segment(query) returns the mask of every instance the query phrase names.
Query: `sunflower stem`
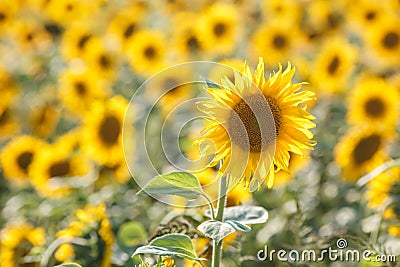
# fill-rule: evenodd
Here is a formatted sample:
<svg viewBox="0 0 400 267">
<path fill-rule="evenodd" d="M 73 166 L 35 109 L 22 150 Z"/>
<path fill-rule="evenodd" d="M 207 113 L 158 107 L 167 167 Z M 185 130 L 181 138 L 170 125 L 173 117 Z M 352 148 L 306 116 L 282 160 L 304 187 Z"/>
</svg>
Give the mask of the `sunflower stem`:
<svg viewBox="0 0 400 267">
<path fill-rule="evenodd" d="M 224 176 L 219 179 L 219 189 L 217 207 L 217 211 L 216 220 L 221 221 L 223 220 L 223 216 L 224 210 L 226 204 L 227 196 L 228 180 L 228 176 Z M 221 240 L 218 244 L 214 239 L 213 242 L 213 248 L 212 263 L 212 267 L 219 267 L 220 265 L 221 258 L 222 254 L 222 246 L 223 240 Z"/>
</svg>

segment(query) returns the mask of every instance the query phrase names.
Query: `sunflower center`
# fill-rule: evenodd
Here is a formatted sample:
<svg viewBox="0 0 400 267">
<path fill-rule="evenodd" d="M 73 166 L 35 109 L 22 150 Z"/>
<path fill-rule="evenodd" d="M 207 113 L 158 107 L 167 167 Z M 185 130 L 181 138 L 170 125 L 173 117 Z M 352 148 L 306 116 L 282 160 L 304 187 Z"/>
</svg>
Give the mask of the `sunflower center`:
<svg viewBox="0 0 400 267">
<path fill-rule="evenodd" d="M 85 34 L 87 35 L 83 35 L 79 40 L 78 43 L 78 47 L 79 49 L 83 49 L 91 37 L 91 35 L 89 34 Z"/>
<path fill-rule="evenodd" d="M 7 109 L 3 111 L 0 115 L 0 125 L 1 125 L 5 124 L 8 120 L 9 116 L 9 112 Z"/>
<path fill-rule="evenodd" d="M 385 106 L 382 100 L 378 98 L 372 98 L 367 101 L 365 105 L 365 109 L 366 113 L 374 117 L 379 117 L 383 114 L 385 110 Z"/>
<path fill-rule="evenodd" d="M 65 176 L 70 173 L 71 170 L 70 161 L 66 160 L 62 161 L 60 161 L 55 163 L 51 165 L 49 169 L 49 173 L 50 177 L 60 177 Z"/>
<path fill-rule="evenodd" d="M 30 42 L 31 41 L 32 41 L 34 36 L 33 33 L 28 33 L 25 37 L 26 41 Z"/>
<path fill-rule="evenodd" d="M 200 45 L 198 39 L 194 36 L 192 36 L 187 39 L 187 46 L 191 51 L 195 51 L 199 49 Z"/>
<path fill-rule="evenodd" d="M 83 82 L 79 81 L 74 84 L 74 85 L 76 92 L 80 95 L 85 95 L 87 91 L 86 85 Z"/>
<path fill-rule="evenodd" d="M 25 151 L 17 157 L 17 163 L 20 168 L 26 173 L 28 167 L 32 161 L 33 157 L 33 153 L 28 151 Z"/>
<path fill-rule="evenodd" d="M 133 23 L 132 23 L 128 25 L 125 30 L 123 34 L 126 39 L 130 37 L 134 32 L 136 28 L 136 25 Z"/>
<path fill-rule="evenodd" d="M 220 22 L 216 24 L 215 25 L 213 29 L 215 36 L 219 37 L 223 35 L 226 31 L 226 25 Z"/>
<path fill-rule="evenodd" d="M 330 29 L 334 29 L 338 27 L 340 23 L 340 19 L 339 15 L 335 13 L 332 13 L 327 16 L 327 22 L 328 26 Z"/>
<path fill-rule="evenodd" d="M 57 36 L 61 34 L 62 30 L 57 24 L 49 23 L 44 26 L 46 31 L 52 35 L 55 36 Z"/>
<path fill-rule="evenodd" d="M 250 95 L 234 106 L 229 119 L 229 133 L 234 143 L 244 149 L 248 149 L 252 152 L 260 152 L 266 149 L 268 144 L 272 143 L 275 140 L 281 126 L 280 111 L 276 101 L 272 98 L 268 96 L 258 95 Z M 266 123 L 266 127 L 260 127 L 261 120 Z M 268 127 L 271 123 L 275 123 L 275 129 L 270 129 L 273 127 Z M 264 102 L 266 98 L 268 105 Z M 272 112 L 273 118 L 269 116 Z"/>
<path fill-rule="evenodd" d="M 149 59 L 153 59 L 155 56 L 156 55 L 156 51 L 154 47 L 152 46 L 148 46 L 144 51 L 144 55 Z"/>
<path fill-rule="evenodd" d="M 2 21 L 6 19 L 6 18 L 5 14 L 0 12 L 0 21 Z"/>
<path fill-rule="evenodd" d="M 72 4 L 68 4 L 66 7 L 66 10 L 71 11 L 75 8 L 74 7 Z"/>
<path fill-rule="evenodd" d="M 332 75 L 336 73 L 340 64 L 340 58 L 338 56 L 334 56 L 328 66 L 328 73 Z"/>
<path fill-rule="evenodd" d="M 397 47 L 398 46 L 400 41 L 400 37 L 398 33 L 396 32 L 388 32 L 384 37 L 382 41 L 383 45 L 387 48 L 389 49 L 393 49 Z"/>
<path fill-rule="evenodd" d="M 379 135 L 373 134 L 367 137 L 363 138 L 362 138 L 356 146 L 353 152 L 353 156 L 354 162 L 358 165 L 360 165 L 369 160 L 373 157 L 378 150 L 380 146 L 381 142 L 381 138 Z"/>
<path fill-rule="evenodd" d="M 369 21 L 374 20 L 376 17 L 376 13 L 373 11 L 369 11 L 365 14 L 365 18 Z"/>
<path fill-rule="evenodd" d="M 274 36 L 273 40 L 273 44 L 275 48 L 280 49 L 284 48 L 285 47 L 287 42 L 285 36 L 281 35 L 282 34 L 278 34 Z"/>
<path fill-rule="evenodd" d="M 108 56 L 103 54 L 99 58 L 99 62 L 100 66 L 104 69 L 108 69 L 111 65 L 111 61 L 109 57 Z"/>
<path fill-rule="evenodd" d="M 114 145 L 117 141 L 120 133 L 120 125 L 119 120 L 115 117 L 111 115 L 103 119 L 103 120 L 100 126 L 100 130 L 99 133 L 100 137 L 104 144 L 110 146 Z"/>
</svg>

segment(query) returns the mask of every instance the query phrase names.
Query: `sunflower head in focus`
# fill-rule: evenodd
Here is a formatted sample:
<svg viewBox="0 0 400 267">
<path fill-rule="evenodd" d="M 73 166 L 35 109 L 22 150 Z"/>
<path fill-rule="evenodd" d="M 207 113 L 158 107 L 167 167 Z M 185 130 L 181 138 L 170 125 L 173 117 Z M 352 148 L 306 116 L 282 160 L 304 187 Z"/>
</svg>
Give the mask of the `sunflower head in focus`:
<svg viewBox="0 0 400 267">
<path fill-rule="evenodd" d="M 399 94 L 396 88 L 384 80 L 379 78 L 370 77 L 359 81 L 349 98 L 349 108 L 347 117 L 350 124 L 360 124 L 365 123 L 378 128 L 381 128 L 393 131 L 397 123 L 399 115 Z"/>
<path fill-rule="evenodd" d="M 34 228 L 31 224 L 27 223 L 22 223 L 20 224 L 13 224 L 5 227 L 1 230 L 0 235 L 0 261 L 2 262 L 2 266 L 6 267 L 25 266 L 39 266 L 39 263 L 35 261 L 35 257 L 28 257 L 33 256 L 33 252 L 35 247 L 37 248 L 45 245 L 45 232 L 43 228 Z"/>
<path fill-rule="evenodd" d="M 290 64 L 283 72 L 282 67 L 267 80 L 264 76 L 264 65 L 261 57 L 256 72 L 252 74 L 246 63 L 243 74 L 236 72 L 234 84 L 225 77 L 221 82 L 221 88 L 210 88 L 206 89 L 213 99 L 199 103 L 199 109 L 209 116 L 200 138 L 195 143 L 211 140 L 216 148 L 211 150 L 209 146 L 205 149 L 204 154 L 216 154 L 209 165 L 214 166 L 223 160 L 222 166 L 219 170 L 219 176 L 229 174 L 237 181 L 244 180 L 246 187 L 259 188 L 264 179 L 270 189 L 274 182 L 274 172 L 288 169 L 290 152 L 303 156 L 307 150 L 311 150 L 313 146 L 313 135 L 309 129 L 316 126 L 312 121 L 314 117 L 302 105 L 303 101 L 315 99 L 315 94 L 306 90 L 302 90 L 302 84 L 293 84 L 292 80 L 295 70 Z"/>
</svg>

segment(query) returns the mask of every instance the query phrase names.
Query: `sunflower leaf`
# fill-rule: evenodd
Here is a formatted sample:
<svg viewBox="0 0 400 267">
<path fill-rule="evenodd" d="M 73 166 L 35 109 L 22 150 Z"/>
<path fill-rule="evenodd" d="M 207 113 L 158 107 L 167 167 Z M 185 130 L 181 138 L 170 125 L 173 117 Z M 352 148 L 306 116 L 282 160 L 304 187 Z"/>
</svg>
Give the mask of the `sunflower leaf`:
<svg viewBox="0 0 400 267">
<path fill-rule="evenodd" d="M 198 260 L 196 261 L 206 260 L 202 258 L 198 258 L 194 249 L 193 244 L 189 236 L 182 234 L 167 234 L 153 240 L 148 245 L 140 247 L 133 253 L 132 257 L 133 257 L 139 254 L 151 254 L 169 256 L 176 256 L 193 260 Z"/>
<path fill-rule="evenodd" d="M 190 199 L 194 198 L 199 195 L 204 195 L 204 191 L 202 190 L 201 186 L 197 177 L 189 173 L 185 172 L 174 172 L 171 173 L 160 175 L 153 178 L 143 189 L 138 192 L 138 194 L 160 194 L 175 195 L 184 197 Z"/>
<path fill-rule="evenodd" d="M 224 213 L 223 220 L 224 222 L 229 221 L 235 221 L 239 222 L 243 224 L 254 224 L 265 223 L 268 219 L 268 213 L 263 207 L 255 206 L 241 205 L 243 206 L 237 206 L 225 208 Z M 210 218 L 211 218 L 211 214 L 210 210 L 206 210 L 206 216 Z"/>
<path fill-rule="evenodd" d="M 247 232 L 251 230 L 251 228 L 237 221 L 230 220 L 228 221 L 222 222 L 214 220 L 211 220 L 204 222 L 198 226 L 198 230 L 204 234 L 205 236 L 210 238 L 214 240 L 218 243 L 228 235 L 234 232 L 239 231 Z"/>
<path fill-rule="evenodd" d="M 210 88 L 214 88 L 221 89 L 221 87 L 219 85 L 208 79 L 206 79 L 206 83 L 209 89 Z"/>
</svg>

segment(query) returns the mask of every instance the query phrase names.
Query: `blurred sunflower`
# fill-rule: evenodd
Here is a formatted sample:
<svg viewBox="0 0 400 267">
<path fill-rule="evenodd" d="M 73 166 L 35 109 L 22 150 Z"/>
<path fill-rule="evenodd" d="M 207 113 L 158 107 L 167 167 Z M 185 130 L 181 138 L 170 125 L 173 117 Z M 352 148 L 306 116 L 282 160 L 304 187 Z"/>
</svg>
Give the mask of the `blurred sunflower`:
<svg viewBox="0 0 400 267">
<path fill-rule="evenodd" d="M 292 80 L 295 70 L 289 63 L 286 70 L 282 72 L 282 67 L 266 81 L 264 75 L 264 65 L 261 57 L 256 71 L 253 76 L 249 68 L 245 63 L 244 74 L 235 74 L 235 85 L 227 79 L 222 80 L 222 89 L 208 88 L 207 91 L 215 100 L 201 102 L 199 108 L 210 117 L 202 131 L 202 135 L 197 142 L 207 139 L 212 140 L 216 147 L 216 154 L 210 165 L 214 166 L 224 158 L 222 166 L 219 172 L 221 176 L 228 173 L 235 179 L 244 180 L 247 187 L 256 185 L 256 189 L 260 187 L 260 183 L 265 179 L 267 185 L 270 189 L 274 182 L 274 164 L 280 170 L 287 170 L 290 156 L 289 151 L 303 156 L 306 150 L 312 149 L 313 143 L 312 139 L 313 135 L 309 129 L 316 125 L 311 121 L 315 118 L 299 105 L 304 101 L 315 99 L 314 93 L 301 89 L 302 84 L 293 84 Z M 253 110 L 257 111 L 265 123 L 275 123 L 275 128 L 271 130 L 261 129 Z M 238 160 L 242 161 L 248 159 L 244 170 L 239 170 L 241 164 Z M 271 144 L 275 145 L 275 153 L 271 156 Z M 274 117 L 269 119 L 269 108 Z M 206 147 L 206 153 L 215 153 Z M 262 103 L 267 101 L 268 107 L 263 107 Z M 251 81 L 258 87 L 252 87 Z"/>
<path fill-rule="evenodd" d="M 0 260 L 3 267 L 28 266 L 39 266 L 39 255 L 35 255 L 35 248 L 37 254 L 38 248 L 45 246 L 45 231 L 42 227 L 34 228 L 30 223 L 24 223 L 20 224 L 14 224 L 7 226 L 0 231 Z"/>
<path fill-rule="evenodd" d="M 13 109 L 13 108 L 10 104 L 4 105 L 0 102 L 0 140 L 1 140 L 17 132 L 19 128 L 19 124 L 16 119 L 16 113 Z"/>
<path fill-rule="evenodd" d="M 374 52 L 375 58 L 374 64 L 384 67 L 394 67 L 399 66 L 400 48 L 400 28 L 396 26 L 400 24 L 400 19 L 394 16 L 388 16 L 377 25 L 368 29 L 367 33 L 366 41 L 368 46 L 371 47 Z"/>
<path fill-rule="evenodd" d="M 287 61 L 291 54 L 295 40 L 298 34 L 293 26 L 287 23 L 283 23 L 280 21 L 274 21 L 274 22 L 265 24 L 258 27 L 256 31 L 251 38 L 251 44 L 249 48 L 249 55 L 253 57 L 258 57 L 258 54 L 267 59 L 266 64 L 269 68 L 281 62 Z"/>
<path fill-rule="evenodd" d="M 54 133 L 60 118 L 61 112 L 60 108 L 58 107 L 56 103 L 51 103 L 47 102 L 35 107 L 29 117 L 31 127 L 34 134 L 38 136 L 45 137 L 49 136 Z M 41 100 L 44 102 L 46 101 Z"/>
<path fill-rule="evenodd" d="M 31 54 L 44 51 L 49 48 L 51 41 L 49 33 L 45 29 L 41 23 L 36 20 L 32 19 L 27 19 L 23 20 L 19 20 L 13 28 L 13 38 L 17 47 L 19 52 L 25 54 Z"/>
<path fill-rule="evenodd" d="M 315 70 L 310 77 L 310 81 L 314 88 L 318 88 L 319 92 L 323 93 L 336 93 L 345 91 L 347 82 L 352 72 L 355 63 L 357 50 L 345 39 L 341 37 L 330 39 L 323 46 L 321 51 L 315 59 L 312 69 Z"/>
<path fill-rule="evenodd" d="M 354 21 L 357 25 L 357 32 L 370 27 L 376 25 L 383 19 L 387 12 L 391 12 L 389 11 L 387 3 L 375 0 L 361 0 L 356 3 L 352 3 L 350 7 L 349 20 Z"/>
<path fill-rule="evenodd" d="M 342 175 L 345 180 L 349 182 L 354 182 L 367 172 L 370 171 L 382 163 L 388 158 L 386 146 L 390 140 L 391 136 L 386 132 L 364 127 L 359 127 L 350 129 L 347 134 L 343 136 L 335 148 L 335 159 L 337 163 L 342 169 Z"/>
<path fill-rule="evenodd" d="M 307 12 L 305 15 L 306 20 L 306 24 L 315 31 L 326 36 L 327 35 L 335 33 L 339 31 L 346 20 L 346 16 L 347 0 L 339 0 L 334 3 L 329 1 L 321 0 L 315 0 L 313 1 L 309 1 L 304 8 Z"/>
<path fill-rule="evenodd" d="M 82 19 L 86 19 L 93 14 L 94 14 L 101 4 L 102 0 L 87 1 L 71 0 L 58 0 L 56 1 L 48 1 L 45 6 L 45 11 L 48 16 L 54 21 L 63 25 L 68 26 L 73 23 Z"/>
<path fill-rule="evenodd" d="M 367 123 L 374 127 L 379 128 L 394 130 L 399 116 L 399 94 L 397 89 L 384 80 L 379 78 L 369 77 L 359 81 L 349 97 L 348 105 L 349 109 L 347 115 L 348 122 L 351 124 L 356 124 Z"/>
<path fill-rule="evenodd" d="M 196 59 L 202 56 L 205 52 L 206 43 L 207 41 L 204 36 L 201 32 L 199 18 L 198 14 L 194 12 L 180 12 L 172 18 L 173 23 L 176 27 L 173 32 L 173 36 L 172 37 L 177 50 L 179 59 L 183 61 L 183 60 L 187 60 L 192 57 Z"/>
<path fill-rule="evenodd" d="M 122 96 L 115 96 L 104 102 L 94 102 L 90 112 L 86 114 L 83 127 L 83 131 L 85 135 L 82 147 L 91 158 L 100 164 L 103 164 L 110 167 L 114 167 L 115 164 L 119 164 L 123 161 L 124 157 L 122 145 L 122 128 L 124 120 L 125 112 L 128 106 L 128 102 Z"/>
<path fill-rule="evenodd" d="M 1 35 L 4 35 L 4 33 L 8 33 L 11 27 L 11 26 L 15 21 L 15 16 L 18 10 L 18 6 L 16 2 L 17 1 L 0 1 L 0 31 Z"/>
<path fill-rule="evenodd" d="M 165 66 L 166 56 L 166 40 L 163 33 L 161 31 L 151 30 L 143 30 L 136 33 L 127 45 L 127 57 L 129 61 L 131 68 L 136 72 L 143 75 L 149 75 L 154 74 L 159 71 Z"/>
<path fill-rule="evenodd" d="M 89 43 L 96 41 L 97 37 L 96 37 L 94 32 L 87 26 L 79 24 L 79 25 L 75 24 L 68 27 L 67 30 L 63 33 L 60 50 L 62 54 L 65 59 L 82 58 L 87 51 L 87 47 Z"/>
<path fill-rule="evenodd" d="M 44 149 L 47 145 L 45 142 L 32 136 L 22 135 L 24 136 L 16 136 L 3 147 L 1 151 L 0 157 L 0 161 L 5 178 L 17 184 L 25 184 L 29 181 L 28 176 L 29 178 L 28 171 L 32 162 L 35 158 L 40 150 Z"/>
<path fill-rule="evenodd" d="M 383 173 L 379 175 L 370 181 L 367 185 L 368 189 L 366 193 L 366 196 L 368 200 L 368 206 L 373 207 L 371 208 L 377 207 L 383 204 L 387 200 L 391 197 L 397 197 L 400 193 L 400 169 L 396 168 Z M 387 217 L 392 217 L 389 213 L 391 213 L 390 210 L 386 216 Z M 400 216 L 400 214 L 397 215 Z"/>
<path fill-rule="evenodd" d="M 68 139 L 62 139 L 44 149 L 42 149 L 38 152 L 33 160 L 29 170 L 29 174 L 31 177 L 32 184 L 40 195 L 47 197 L 58 197 L 63 196 L 71 192 L 72 188 L 77 186 L 73 183 L 79 183 L 77 179 L 89 173 L 90 167 L 87 159 L 77 152 L 71 151 L 72 147 Z M 71 180 L 72 177 L 75 180 Z"/>
<path fill-rule="evenodd" d="M 114 241 L 114 235 L 112 231 L 111 223 L 106 212 L 106 207 L 103 203 L 96 206 L 88 205 L 83 208 L 76 211 L 76 220 L 72 221 L 67 228 L 60 231 L 56 234 L 57 237 L 65 239 L 72 246 L 60 246 L 56 252 L 57 261 L 65 262 L 73 259 L 78 262 L 84 260 L 83 266 L 95 266 L 106 267 L 111 266 L 112 245 Z M 73 242 L 76 237 L 91 239 L 88 243 L 90 254 L 86 247 L 78 246 L 73 246 L 74 242 Z"/>
<path fill-rule="evenodd" d="M 207 51 L 214 55 L 223 55 L 230 54 L 235 49 L 236 43 L 240 34 L 239 29 L 240 22 L 237 8 L 233 5 L 217 2 L 206 8 L 200 19 L 201 34 L 204 35 L 204 38 Z"/>
<path fill-rule="evenodd" d="M 141 30 L 143 22 L 145 15 L 143 8 L 138 6 L 134 6 L 122 10 L 118 12 L 112 20 L 108 28 L 111 35 L 115 36 L 118 41 L 120 48 L 124 50 L 131 39 L 137 31 Z"/>
<path fill-rule="evenodd" d="M 98 76 L 96 72 L 86 68 L 82 69 L 70 67 L 60 74 L 59 81 L 59 89 L 58 93 L 61 101 L 67 109 L 75 114 L 84 115 L 90 108 L 93 101 L 101 100 L 106 98 L 110 94 L 110 90 L 106 86 L 105 82 Z"/>
<path fill-rule="evenodd" d="M 96 42 L 92 42 L 88 43 L 87 47 L 87 51 L 84 55 L 85 62 L 90 70 L 91 70 L 95 73 L 100 77 L 106 80 L 113 81 L 116 75 L 117 61 L 118 57 L 116 56 L 115 52 L 110 49 L 106 48 L 102 42 L 98 41 Z"/>
<path fill-rule="evenodd" d="M 300 2 L 295 0 L 288 0 L 284 1 L 276 0 L 271 0 L 269 1 L 263 1 L 261 5 L 262 5 L 262 11 L 263 17 L 267 22 L 272 18 L 275 20 L 290 21 L 293 26 L 299 24 L 302 17 L 302 7 Z"/>
</svg>

